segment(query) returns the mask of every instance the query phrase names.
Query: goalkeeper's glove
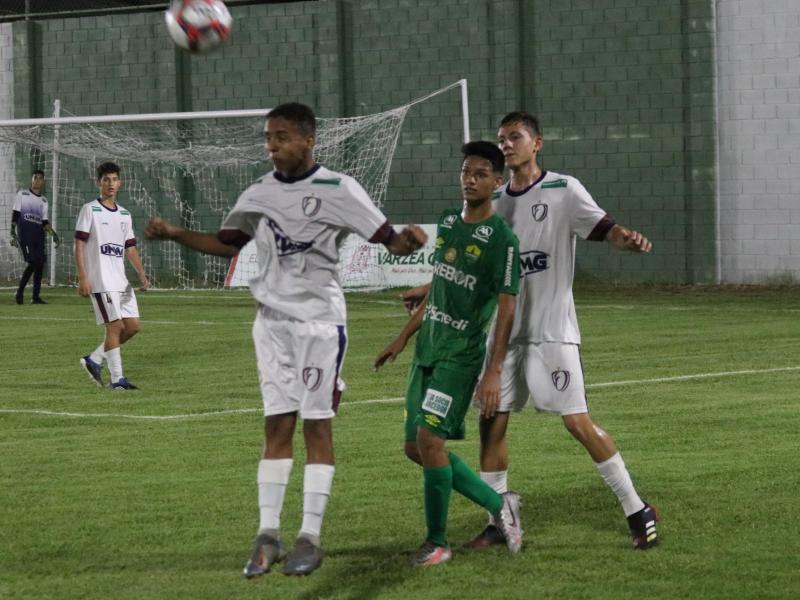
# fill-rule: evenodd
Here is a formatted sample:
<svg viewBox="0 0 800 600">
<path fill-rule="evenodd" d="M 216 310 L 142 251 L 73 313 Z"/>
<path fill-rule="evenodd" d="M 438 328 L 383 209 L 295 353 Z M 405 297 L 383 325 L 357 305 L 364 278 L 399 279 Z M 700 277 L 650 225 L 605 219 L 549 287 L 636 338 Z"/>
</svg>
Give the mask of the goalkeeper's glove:
<svg viewBox="0 0 800 600">
<path fill-rule="evenodd" d="M 60 238 L 56 232 L 56 231 L 51 229 L 50 231 L 53 238 L 54 244 L 56 248 L 59 247 L 60 243 Z"/>
<path fill-rule="evenodd" d="M 12 227 L 10 240 L 11 246 L 15 247 L 19 247 L 19 242 L 17 234 L 16 229 L 15 227 Z"/>
</svg>

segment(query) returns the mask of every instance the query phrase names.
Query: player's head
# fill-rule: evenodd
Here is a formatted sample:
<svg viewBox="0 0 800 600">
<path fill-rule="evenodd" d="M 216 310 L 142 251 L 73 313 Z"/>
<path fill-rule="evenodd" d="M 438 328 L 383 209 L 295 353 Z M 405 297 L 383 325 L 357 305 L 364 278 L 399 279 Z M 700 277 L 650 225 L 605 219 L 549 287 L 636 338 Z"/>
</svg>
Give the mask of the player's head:
<svg viewBox="0 0 800 600">
<path fill-rule="evenodd" d="M 521 111 L 515 111 L 508 114 L 501 120 L 498 132 L 498 145 L 505 157 L 507 166 L 513 170 L 531 162 L 535 163 L 537 154 L 542 149 L 543 139 L 538 119 L 535 115 Z"/>
<path fill-rule="evenodd" d="M 286 103 L 278 106 L 271 110 L 267 117 L 264 130 L 265 140 L 265 147 L 277 171 L 284 175 L 291 176 L 299 175 L 309 170 L 314 165 L 313 150 L 316 139 L 316 118 L 311 108 L 305 105 L 297 103 Z"/>
<path fill-rule="evenodd" d="M 31 176 L 31 183 L 30 188 L 35 194 L 40 194 L 44 186 L 45 180 L 45 175 L 43 170 L 39 169 L 33 169 Z"/>
<path fill-rule="evenodd" d="M 115 199 L 117 193 L 122 183 L 121 176 L 121 169 L 117 164 L 109 161 L 99 165 L 96 170 L 97 180 L 97 184 L 103 199 Z"/>
<path fill-rule="evenodd" d="M 475 141 L 464 144 L 461 149 L 463 157 L 460 180 L 463 200 L 471 206 L 478 206 L 490 200 L 493 193 L 502 183 L 502 177 L 505 161 L 503 154 L 496 144 L 486 141 Z"/>
</svg>

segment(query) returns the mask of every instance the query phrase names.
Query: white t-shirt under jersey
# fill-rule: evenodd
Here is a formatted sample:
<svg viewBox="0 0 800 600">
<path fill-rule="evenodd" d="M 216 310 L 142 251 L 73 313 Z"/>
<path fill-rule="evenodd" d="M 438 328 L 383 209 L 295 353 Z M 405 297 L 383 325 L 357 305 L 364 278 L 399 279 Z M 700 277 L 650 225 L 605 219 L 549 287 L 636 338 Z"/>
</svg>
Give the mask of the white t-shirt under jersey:
<svg viewBox="0 0 800 600">
<path fill-rule="evenodd" d="M 525 190 L 509 191 L 509 182 L 503 185 L 495 202 L 495 210 L 510 224 L 520 243 L 521 275 L 522 279 L 517 300 L 515 318 L 511 334 L 511 343 L 526 343 L 556 342 L 580 344 L 580 335 L 575 309 L 572 290 L 575 261 L 576 238 L 603 240 L 614 222 L 596 203 L 579 181 L 573 177 L 545 171 L 538 181 Z"/>
<path fill-rule="evenodd" d="M 232 243 L 240 247 L 250 239 L 255 239 L 258 271 L 249 283 L 254 298 L 262 304 L 298 320 L 327 322 L 344 325 L 346 320 L 345 300 L 338 278 L 339 249 L 347 235 L 355 233 L 373 242 L 386 242 L 394 232 L 385 217 L 358 182 L 351 177 L 317 165 L 307 173 L 297 178 L 286 178 L 276 171 L 271 171 L 245 190 L 224 220 L 218 238 L 225 243 Z"/>
<path fill-rule="evenodd" d="M 76 224 L 75 238 L 85 241 L 85 266 L 93 293 L 116 291 L 124 291 L 129 285 L 125 272 L 125 256 L 127 248 L 136 245 L 131 214 L 118 203 L 113 211 L 101 204 L 98 198 L 82 206 Z"/>
</svg>

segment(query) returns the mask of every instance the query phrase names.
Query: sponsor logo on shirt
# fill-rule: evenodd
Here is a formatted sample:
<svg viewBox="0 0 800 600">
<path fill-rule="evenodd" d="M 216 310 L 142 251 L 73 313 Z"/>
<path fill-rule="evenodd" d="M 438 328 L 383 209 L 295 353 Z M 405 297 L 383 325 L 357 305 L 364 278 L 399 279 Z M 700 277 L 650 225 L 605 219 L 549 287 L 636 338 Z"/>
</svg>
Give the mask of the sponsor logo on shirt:
<svg viewBox="0 0 800 600">
<path fill-rule="evenodd" d="M 105 243 L 100 246 L 100 253 L 103 255 L 117 257 L 122 257 L 124 253 L 124 247 L 120 245 L 111 243 Z"/>
<path fill-rule="evenodd" d="M 23 213 L 22 216 L 23 220 L 36 224 L 41 224 L 42 222 L 41 216 L 33 213 Z"/>
<path fill-rule="evenodd" d="M 488 242 L 489 238 L 493 232 L 493 228 L 487 225 L 479 225 L 476 229 L 472 237 L 484 242 Z"/>
<path fill-rule="evenodd" d="M 422 409 L 425 411 L 444 418 L 446 417 L 452 404 L 453 398 L 449 395 L 430 388 L 426 392 L 424 400 L 422 404 Z M 434 425 L 438 425 L 438 418 L 437 421 Z"/>
<path fill-rule="evenodd" d="M 554 386 L 557 391 L 563 391 L 569 386 L 570 378 L 570 371 L 560 370 L 561 369 L 551 372 L 551 378 Z"/>
<path fill-rule="evenodd" d="M 304 215 L 310 218 L 316 215 L 319 211 L 321 207 L 321 199 L 315 196 L 311 195 L 303 198 L 302 201 L 302 208 Z"/>
<path fill-rule="evenodd" d="M 424 319 L 436 322 L 440 322 L 453 328 L 459 331 L 464 331 L 469 324 L 469 321 L 464 319 L 456 319 L 440 310 L 434 305 L 429 303 L 426 307 Z"/>
<path fill-rule="evenodd" d="M 320 387 L 323 377 L 324 370 L 316 367 L 307 367 L 303 369 L 302 374 L 304 384 L 309 391 L 316 391 Z"/>
<path fill-rule="evenodd" d="M 449 216 L 445 217 L 440 226 L 450 229 L 455 222 L 457 218 L 457 215 L 447 215 Z"/>
<path fill-rule="evenodd" d="M 521 277 L 546 270 L 549 266 L 548 262 L 549 254 L 535 250 L 526 252 L 520 254 Z"/>
<path fill-rule="evenodd" d="M 278 256 L 285 256 L 306 251 L 313 245 L 313 242 L 294 241 L 283 231 L 279 224 L 268 218 L 268 224 L 272 231 L 274 236 L 278 252 Z"/>
<path fill-rule="evenodd" d="M 543 221 L 546 217 L 548 213 L 548 204 L 532 204 L 531 210 L 533 219 L 537 222 Z"/>
<path fill-rule="evenodd" d="M 437 262 L 434 266 L 433 276 L 439 276 L 446 280 L 454 283 L 459 286 L 467 289 L 473 291 L 477 278 L 473 275 L 468 274 L 450 265 L 444 264 L 446 263 Z"/>
<path fill-rule="evenodd" d="M 507 246 L 507 259 L 506 263 L 504 283 L 504 287 L 510 287 L 512 283 L 513 262 L 514 256 L 514 246 Z"/>
</svg>

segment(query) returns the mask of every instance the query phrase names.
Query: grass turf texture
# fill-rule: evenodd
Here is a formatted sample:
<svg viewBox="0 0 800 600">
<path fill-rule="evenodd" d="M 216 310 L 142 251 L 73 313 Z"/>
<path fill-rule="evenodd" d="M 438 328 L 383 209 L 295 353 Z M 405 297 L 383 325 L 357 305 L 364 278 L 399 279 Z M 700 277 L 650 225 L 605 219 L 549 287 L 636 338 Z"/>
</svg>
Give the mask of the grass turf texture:
<svg viewBox="0 0 800 600">
<path fill-rule="evenodd" d="M 77 362 L 102 339 L 88 301 L 69 290 L 44 290 L 49 306 L 15 305 L 11 289 L 0 298 L 0 541 L 0 598 L 110 598 L 487 598 L 581 597 L 604 598 L 795 598 L 799 591 L 797 506 L 800 363 L 800 295 L 797 288 L 586 288 L 576 290 L 590 405 L 595 420 L 614 436 L 641 494 L 661 509 L 661 546 L 649 552 L 632 552 L 623 514 L 583 449 L 569 437 L 558 418 L 527 412 L 511 417 L 511 487 L 524 495 L 525 550 L 514 558 L 500 548 L 470 553 L 457 548 L 485 525 L 485 516 L 460 496 L 452 496 L 449 532 L 455 558 L 443 568 L 422 570 L 409 567 L 410 555 L 424 539 L 421 473 L 401 453 L 402 396 L 412 347 L 395 363 L 374 374 L 370 361 L 406 321 L 395 292 L 348 295 L 350 343 L 344 376 L 349 386 L 334 426 L 338 468 L 323 530 L 325 560 L 321 569 L 309 578 L 287 578 L 276 572 L 251 582 L 240 578 L 258 522 L 255 477 L 262 440 L 262 420 L 250 331 L 254 305 L 246 292 L 150 292 L 138 295 L 144 328 L 123 350 L 125 373 L 142 390 L 120 394 L 94 387 Z M 299 443 L 282 519 L 284 538 L 292 540 L 301 522 L 303 450 Z M 475 414 L 468 416 L 468 440 L 449 446 L 477 469 Z M 159 420 L 125 418 L 225 412 L 241 412 Z M 746 373 L 675 379 L 671 378 L 738 371 Z M 82 414 L 67 417 L 26 411 Z"/>
</svg>

